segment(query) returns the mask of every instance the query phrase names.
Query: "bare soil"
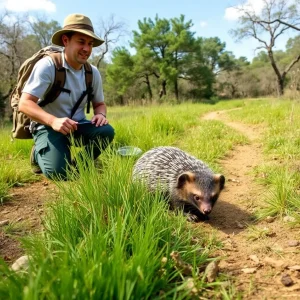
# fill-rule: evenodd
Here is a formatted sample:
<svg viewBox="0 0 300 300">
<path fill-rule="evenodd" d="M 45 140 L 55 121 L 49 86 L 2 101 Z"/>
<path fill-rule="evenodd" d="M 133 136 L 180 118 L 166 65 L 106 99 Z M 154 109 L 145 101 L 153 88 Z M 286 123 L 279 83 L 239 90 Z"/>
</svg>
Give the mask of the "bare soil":
<svg viewBox="0 0 300 300">
<path fill-rule="evenodd" d="M 241 293 L 244 299 L 300 299 L 300 241 L 299 230 L 289 227 L 287 223 L 280 219 L 272 219 L 258 222 L 254 220 L 254 212 L 262 207 L 265 188 L 257 183 L 253 170 L 257 166 L 263 163 L 261 139 L 262 128 L 229 121 L 226 111 L 211 112 L 204 116 L 205 120 L 219 120 L 239 131 L 250 139 L 248 144 L 235 147 L 225 159 L 220 162 L 223 167 L 226 180 L 225 188 L 208 221 L 200 224 L 195 224 L 216 235 L 218 239 L 222 241 L 224 247 L 211 255 L 223 257 L 219 264 L 220 272 L 227 275 Z M 24 253 L 20 245 L 19 238 L 27 234 L 41 229 L 41 221 L 40 217 L 44 212 L 45 199 L 49 199 L 49 193 L 55 189 L 52 183 L 43 177 L 41 181 L 12 189 L 11 193 L 12 199 L 0 206 L 0 225 L 2 221 L 9 222 L 9 226 L 0 226 L 0 256 L 10 264 Z"/>
</svg>

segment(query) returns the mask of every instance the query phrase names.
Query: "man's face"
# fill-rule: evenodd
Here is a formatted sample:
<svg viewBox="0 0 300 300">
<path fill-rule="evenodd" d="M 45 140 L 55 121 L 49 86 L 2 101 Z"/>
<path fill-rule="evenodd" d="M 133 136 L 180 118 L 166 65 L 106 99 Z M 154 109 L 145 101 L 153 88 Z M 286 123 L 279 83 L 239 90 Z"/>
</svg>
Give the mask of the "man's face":
<svg viewBox="0 0 300 300">
<path fill-rule="evenodd" d="M 65 48 L 65 52 L 67 61 L 70 66 L 75 69 L 79 69 L 81 68 L 83 64 L 85 64 L 92 52 L 93 45 L 94 39 L 91 37 L 84 34 L 79 33 L 75 33 L 70 37 L 72 38 L 68 38 L 65 34 L 62 38 Z"/>
</svg>

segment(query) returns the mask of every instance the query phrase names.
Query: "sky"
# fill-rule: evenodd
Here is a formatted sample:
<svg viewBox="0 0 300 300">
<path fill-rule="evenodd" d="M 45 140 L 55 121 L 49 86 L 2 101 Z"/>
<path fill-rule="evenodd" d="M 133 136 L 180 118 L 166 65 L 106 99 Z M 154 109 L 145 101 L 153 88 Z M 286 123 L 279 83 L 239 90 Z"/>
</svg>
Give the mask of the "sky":
<svg viewBox="0 0 300 300">
<path fill-rule="evenodd" d="M 219 37 L 221 41 L 226 43 L 226 50 L 232 52 L 236 57 L 245 56 L 251 62 L 253 58 L 261 50 L 255 50 L 258 45 L 254 38 L 236 42 L 229 30 L 237 28 L 237 12 L 233 7 L 241 4 L 240 0 L 142 0 L 87 0 L 85 1 L 69 0 L 0 0 L 0 14 L 6 10 L 19 13 L 26 13 L 31 16 L 42 16 L 48 19 L 46 21 L 56 20 L 62 27 L 65 16 L 74 13 L 80 13 L 88 16 L 92 21 L 96 31 L 99 28 L 101 20 L 105 21 L 114 16 L 114 21 L 125 23 L 129 34 L 119 42 L 119 46 L 124 46 L 128 48 L 131 37 L 130 33 L 134 30 L 138 30 L 138 21 L 148 17 L 153 20 L 157 14 L 161 18 L 170 19 L 184 15 L 186 21 L 192 20 L 193 24 L 192 31 L 194 31 L 196 37 Z M 275 50 L 285 50 L 287 40 L 298 33 L 293 30 L 289 30 L 277 41 Z M 258 13 L 262 6 L 262 0 L 245 0 L 242 2 L 252 5 Z"/>
</svg>

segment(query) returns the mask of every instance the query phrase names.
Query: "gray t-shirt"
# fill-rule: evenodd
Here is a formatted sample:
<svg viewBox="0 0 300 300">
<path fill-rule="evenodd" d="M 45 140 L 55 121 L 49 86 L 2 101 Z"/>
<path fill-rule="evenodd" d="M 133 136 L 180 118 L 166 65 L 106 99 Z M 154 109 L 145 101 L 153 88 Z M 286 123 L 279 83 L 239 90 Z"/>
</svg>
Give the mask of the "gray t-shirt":
<svg viewBox="0 0 300 300">
<path fill-rule="evenodd" d="M 63 66 L 66 70 L 66 80 L 64 88 L 68 89 L 72 93 L 61 92 L 57 99 L 43 107 L 45 111 L 57 117 L 70 117 L 72 109 L 77 101 L 81 97 L 82 92 L 86 90 L 85 75 L 84 66 L 80 70 L 76 70 L 70 67 L 65 60 L 63 53 L 62 52 Z M 45 57 L 36 63 L 30 76 L 22 91 L 39 98 L 40 102 L 46 93 L 51 87 L 54 81 L 55 73 L 55 65 L 50 57 Z M 100 73 L 96 67 L 92 65 L 93 79 L 92 85 L 94 97 L 93 102 L 97 103 L 104 102 L 103 90 L 102 85 L 102 81 Z M 85 118 L 85 113 L 84 109 L 87 101 L 87 95 L 83 100 L 72 118 L 73 120 L 78 121 Z"/>
</svg>

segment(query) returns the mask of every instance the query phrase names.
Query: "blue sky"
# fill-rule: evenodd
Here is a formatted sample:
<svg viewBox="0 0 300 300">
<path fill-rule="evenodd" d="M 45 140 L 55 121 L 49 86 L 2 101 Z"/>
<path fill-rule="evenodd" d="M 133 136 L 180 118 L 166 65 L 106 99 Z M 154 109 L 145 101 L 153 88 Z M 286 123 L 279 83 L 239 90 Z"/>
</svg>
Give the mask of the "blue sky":
<svg viewBox="0 0 300 300">
<path fill-rule="evenodd" d="M 186 20 L 192 20 L 194 25 L 192 30 L 196 32 L 196 36 L 209 37 L 213 37 L 218 36 L 222 42 L 226 42 L 226 50 L 231 51 L 237 57 L 246 56 L 250 62 L 255 55 L 255 49 L 258 45 L 254 39 L 245 40 L 238 43 L 235 42 L 233 37 L 229 34 L 229 30 L 237 26 L 236 17 L 237 19 L 236 11 L 231 8 L 241 2 L 237 0 L 186 0 L 182 1 L 170 0 L 87 0 L 86 1 L 64 0 L 0 0 L 0 11 L 7 9 L 11 11 L 22 13 L 26 12 L 30 15 L 42 15 L 47 17 L 48 21 L 53 20 L 58 21 L 62 26 L 64 18 L 69 14 L 74 13 L 81 13 L 90 17 L 95 27 L 99 26 L 101 20 L 108 20 L 112 14 L 115 20 L 123 22 L 127 24 L 127 29 L 131 32 L 138 29 L 137 22 L 145 17 L 154 19 L 156 14 L 161 18 L 171 18 L 178 17 L 183 14 Z M 291 30 L 278 40 L 276 50 L 280 49 L 284 50 L 287 40 L 291 37 L 295 36 L 296 32 Z M 261 7 L 262 0 L 246 0 L 243 2 L 249 2 L 258 12 Z M 126 36 L 121 43 L 126 46 L 130 36 Z"/>
</svg>

